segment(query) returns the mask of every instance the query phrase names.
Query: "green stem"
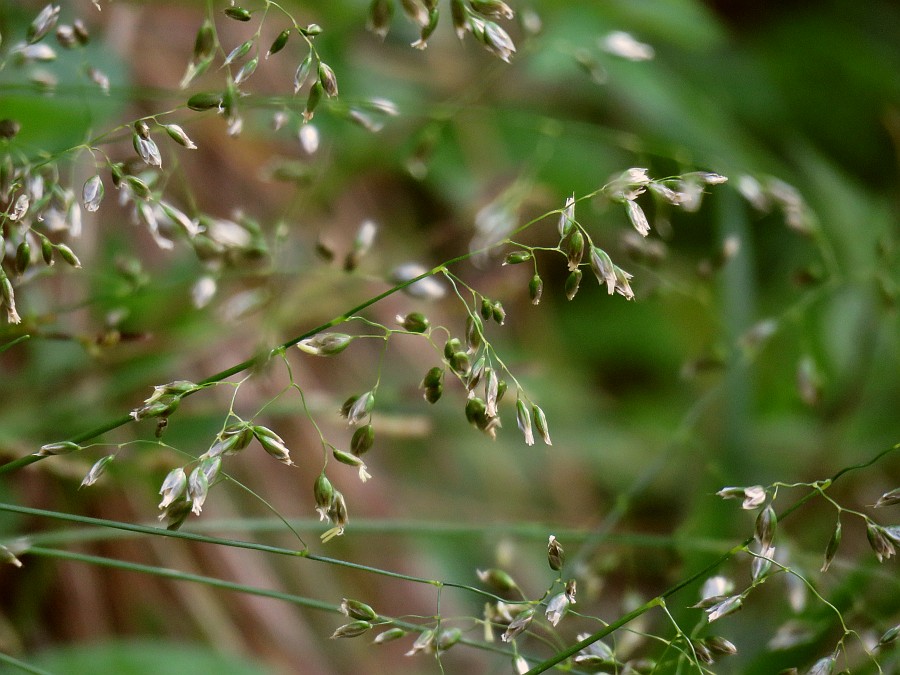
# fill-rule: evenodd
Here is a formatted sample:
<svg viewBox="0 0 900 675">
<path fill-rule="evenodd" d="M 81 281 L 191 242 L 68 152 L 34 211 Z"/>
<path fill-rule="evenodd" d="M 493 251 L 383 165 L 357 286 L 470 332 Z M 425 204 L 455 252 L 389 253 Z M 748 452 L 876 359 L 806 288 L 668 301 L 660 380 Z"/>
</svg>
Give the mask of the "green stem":
<svg viewBox="0 0 900 675">
<path fill-rule="evenodd" d="M 264 589 L 205 576 L 165 568 L 67 551 L 37 547 L 28 548 L 27 554 L 86 563 L 104 567 L 108 567 L 182 581 L 189 581 L 218 588 L 286 601 L 304 607 L 339 613 L 340 609 L 331 604 L 303 597 L 277 591 Z"/>
<path fill-rule="evenodd" d="M 32 336 L 28 334 L 24 334 L 14 339 L 8 343 L 0 347 L 0 354 L 1 354 L 16 345 L 29 339 Z"/>
<path fill-rule="evenodd" d="M 51 518 L 58 520 L 121 530 L 139 534 L 144 534 L 259 551 L 274 554 L 301 558 L 411 582 L 425 584 L 437 587 L 445 586 L 465 590 L 498 601 L 505 601 L 501 597 L 475 587 L 458 583 L 427 579 L 324 556 L 313 554 L 305 550 L 296 550 L 240 540 L 229 539 L 188 532 L 172 531 L 161 528 L 38 509 L 10 504 L 0 504 L 0 511 Z"/>
<path fill-rule="evenodd" d="M 591 540 L 596 532 L 554 527 L 541 523 L 460 524 L 441 521 L 375 520 L 356 518 L 352 524 L 353 536 L 410 535 L 420 537 L 434 537 L 444 539 L 450 537 L 467 538 L 501 534 L 525 539 L 546 541 L 548 532 L 554 532 L 559 539 L 574 543 Z M 682 550 L 711 553 L 719 551 L 728 543 L 722 539 L 688 537 L 626 532 L 615 532 L 604 535 L 604 542 L 608 544 L 657 549 Z M 29 541 L 38 545 L 58 546 L 64 544 L 103 541 L 125 537 L 128 533 L 116 535 L 106 526 L 40 532 L 28 536 Z M 285 522 L 278 518 L 253 518 L 255 519 L 199 520 L 190 527 L 190 531 L 200 533 L 205 531 L 224 532 L 234 531 L 260 533 L 282 531 Z M 320 526 L 318 518 L 286 519 L 292 528 L 299 530 L 311 530 Z M 7 505 L 0 504 L 0 511 L 5 510 Z M 52 517 L 53 512 L 39 511 Z"/>
<path fill-rule="evenodd" d="M 24 672 L 36 675 L 54 675 L 48 671 L 39 668 L 26 663 L 9 655 L 0 652 L 0 662 L 14 667 Z"/>
<path fill-rule="evenodd" d="M 186 581 L 237 592 L 284 601 L 299 606 L 338 614 L 342 611 L 337 605 L 301 596 L 227 581 L 202 575 L 79 553 L 39 547 L 31 547 L 27 552 L 32 555 L 84 563 L 146 574 L 178 581 Z M 428 627 L 379 614 L 378 621 L 412 631 L 421 632 Z M 463 638 L 459 643 L 508 656 L 513 656 L 513 651 L 482 642 Z M 41 675 L 51 675 L 45 671 L 30 667 L 12 658 L 0 653 L 0 662 L 4 661 L 20 667 L 24 670 Z"/>
</svg>

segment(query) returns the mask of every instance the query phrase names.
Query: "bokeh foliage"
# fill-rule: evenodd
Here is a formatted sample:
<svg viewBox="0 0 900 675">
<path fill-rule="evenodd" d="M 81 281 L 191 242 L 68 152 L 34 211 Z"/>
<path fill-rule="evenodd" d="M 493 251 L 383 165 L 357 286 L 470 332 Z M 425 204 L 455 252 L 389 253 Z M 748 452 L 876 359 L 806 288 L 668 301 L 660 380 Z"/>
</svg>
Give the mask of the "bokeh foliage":
<svg viewBox="0 0 900 675">
<path fill-rule="evenodd" d="M 22 326 L 0 324 L 0 345 L 31 335 L 1 354 L 0 450 L 9 461 L 129 412 L 160 382 L 199 380 L 296 336 L 387 289 L 389 270 L 412 259 L 431 267 L 466 252 L 482 208 L 507 204 L 519 225 L 591 192 L 628 167 L 647 167 L 654 178 L 701 170 L 728 175 L 692 214 L 648 202 L 647 211 L 664 259 L 631 258 L 623 209 L 598 198 L 578 202 L 575 215 L 613 259 L 634 274 L 635 303 L 608 296 L 587 275 L 574 301 L 564 299 L 565 264 L 538 252 L 545 293 L 537 308 L 527 299 L 530 271 L 492 256 L 455 265 L 450 271 L 507 309 L 506 324 L 487 328 L 487 337 L 550 420 L 553 447 L 524 446 L 510 401 L 503 402 L 504 427 L 494 443 L 465 424 L 463 390 L 450 386 L 434 408 L 423 402 L 417 384 L 441 356 L 416 337 L 395 336 L 382 358 L 380 342 L 360 340 L 331 360 L 287 355 L 311 412 L 337 444 L 349 445 L 350 434 L 335 410 L 380 378 L 369 482 L 361 485 L 352 468 L 338 466 L 331 478 L 347 496 L 352 518 L 345 536 L 320 546 L 311 487 L 322 464 L 320 444 L 293 391 L 266 407 L 264 418 L 285 440 L 298 467 L 290 470 L 258 452 L 236 456 L 226 469 L 292 522 L 321 555 L 414 575 L 478 586 L 475 568 L 504 567 L 533 598 L 552 580 L 544 558 L 549 533 L 563 541 L 580 586 L 578 612 L 609 622 L 700 568 L 753 533 L 753 515 L 713 495 L 722 486 L 816 481 L 873 456 L 899 441 L 900 347 L 897 321 L 900 101 L 899 8 L 885 0 L 851 12 L 843 2 L 754 3 L 754 11 L 724 3 L 677 0 L 614 2 L 537 0 L 513 9 L 541 17 L 537 34 L 509 23 L 518 51 L 509 65 L 452 32 L 447 7 L 426 51 L 408 48 L 418 33 L 398 10 L 384 42 L 365 30 L 367 2 L 283 3 L 299 23 L 323 26 L 315 47 L 339 77 L 340 95 L 315 111 L 321 147 L 307 156 L 296 140 L 304 100 L 291 97 L 293 71 L 305 53 L 295 37 L 248 80 L 242 134 L 230 139 L 220 116 L 185 109 L 188 94 L 223 86 L 218 64 L 187 91 L 177 89 L 205 12 L 201 3 L 64 3 L 62 21 L 81 15 L 92 31 L 91 43 L 40 66 L 57 84 L 35 85 L 35 66 L 17 67 L 10 51 L 42 5 L 23 2 L 0 7 L 0 119 L 18 119 L 23 129 L 0 152 L 18 162 L 59 161 L 59 183 L 76 189 L 96 171 L 88 153 L 63 151 L 139 118 L 169 110 L 200 148 L 190 152 L 162 142 L 166 195 L 193 212 L 231 219 L 237 209 L 260 226 L 261 254 L 214 270 L 218 294 L 205 308 L 192 305 L 191 288 L 210 269 L 188 245 L 164 251 L 115 204 L 114 189 L 72 245 L 85 269 L 36 274 L 16 288 Z M 374 647 L 364 640 L 327 641 L 339 618 L 327 613 L 130 572 L 24 555 L 25 568 L 4 567 L 0 650 L 56 670 L 52 650 L 72 643 L 146 639 L 181 641 L 257 659 L 261 669 L 311 672 L 437 672 L 428 656 L 402 657 L 409 644 Z M 83 474 L 110 446 L 41 462 L 0 480 L 2 502 L 127 522 L 151 522 L 159 483 L 184 452 L 199 456 L 221 429 L 235 390 L 224 385 L 185 400 L 166 431 L 164 448 L 154 443 L 152 421 L 108 433 L 106 443 L 130 443 L 96 486 L 78 490 Z M 72 550 L 233 580 L 338 605 L 342 597 L 360 598 L 390 617 L 434 616 L 435 589 L 307 561 L 184 542 L 81 532 L 71 525 Z M 869 642 L 900 620 L 900 593 L 894 559 L 877 563 L 859 519 L 843 516 L 844 542 L 831 571 L 817 573 L 837 514 L 824 500 L 812 500 L 778 532 L 787 559 Z M 748 596 L 744 610 L 713 625 L 740 650 L 711 667 L 714 672 L 770 673 L 793 666 L 808 668 L 841 638 L 836 613 L 780 576 Z M 296 548 L 298 542 L 256 497 L 226 482 L 212 491 L 201 519 L 189 519 L 185 529 Z M 849 475 L 828 494 L 847 508 L 864 509 L 899 483 L 897 457 Z M 757 210 L 739 190 L 741 176 L 781 181 L 801 194 L 812 229 L 790 228 L 781 209 Z M 364 311 L 368 319 L 392 326 L 394 315 L 416 310 L 460 336 L 466 313 L 452 297 L 434 304 L 396 294 Z M 249 417 L 290 383 L 282 363 L 275 358 L 239 388 L 235 409 Z M 509 672 L 510 656 L 459 646 L 441 656 L 445 672 Z M 27 535 L 65 544 L 65 524 L 6 512 L 0 522 L 4 542 Z M 632 62 L 601 50 L 598 37 L 626 30 L 655 49 L 653 61 Z M 523 652 L 538 661 L 600 623 L 571 615 L 559 625 L 561 641 L 523 643 Z M 393 100 L 400 112 L 374 134 L 347 118 L 373 96 Z M 667 603 L 678 625 L 705 633 L 695 584 Z M 439 611 L 443 617 L 482 617 L 484 598 L 444 588 Z M 379 223 L 376 243 L 351 274 L 340 265 L 364 219 Z M 225 52 L 257 28 L 224 18 L 222 4 L 213 13 Z M 556 244 L 555 213 L 520 235 L 528 246 Z M 809 636 L 788 649 L 767 648 L 777 629 L 792 620 Z M 650 612 L 629 628 L 672 640 L 672 623 Z M 117 162 L 133 155 L 127 128 L 101 145 Z M 876 672 L 852 639 L 842 668 Z M 740 556 L 719 571 L 747 583 L 750 558 Z M 83 75 L 88 62 L 111 78 L 108 97 Z M 274 11 L 262 27 L 264 49 L 285 25 Z M 797 371 L 811 366 L 817 390 L 805 403 Z M 292 114 L 286 127 L 272 132 L 271 116 L 285 106 Z M 294 183 L 270 179 L 277 165 L 300 172 Z M 673 657 L 647 638 L 634 653 Z M 315 253 L 319 241 L 338 253 L 331 265 Z M 470 619 L 459 624 L 474 642 L 483 630 Z M 736 237 L 739 251 L 723 262 L 723 245 Z M 788 506 L 793 492 L 782 490 L 777 506 Z M 883 650 L 885 671 L 899 659 Z"/>
</svg>

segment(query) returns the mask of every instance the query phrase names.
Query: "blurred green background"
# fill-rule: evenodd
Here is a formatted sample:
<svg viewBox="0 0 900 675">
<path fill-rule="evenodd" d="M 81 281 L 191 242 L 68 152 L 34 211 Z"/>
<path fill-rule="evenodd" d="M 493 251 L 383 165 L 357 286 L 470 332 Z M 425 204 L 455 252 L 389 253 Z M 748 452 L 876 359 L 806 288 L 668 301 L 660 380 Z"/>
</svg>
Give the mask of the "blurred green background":
<svg viewBox="0 0 900 675">
<path fill-rule="evenodd" d="M 183 109 L 188 93 L 222 88 L 218 63 L 186 92 L 177 90 L 205 12 L 201 3 L 63 2 L 61 22 L 81 16 L 93 34 L 87 49 L 61 52 L 54 63 L 19 66 L 11 52 L 42 4 L 25 2 L 0 7 L 0 117 L 20 120 L 23 131 L 0 149 L 12 162 L 33 162 L 138 118 L 170 110 L 200 148 L 191 154 L 161 139 L 167 198 L 193 213 L 234 220 L 236 209 L 261 224 L 268 256 L 213 269 L 184 244 L 164 252 L 128 220 L 107 180 L 106 202 L 72 243 L 85 269 L 36 275 L 17 286 L 17 300 L 31 338 L 1 354 L 0 453 L 9 460 L 127 413 L 162 382 L 203 378 L 302 333 L 387 289 L 390 269 L 412 260 L 431 266 L 466 252 L 482 207 L 505 203 L 519 225 L 564 205 L 567 196 L 591 193 L 627 167 L 647 167 L 654 178 L 701 170 L 728 175 L 729 183 L 709 189 L 698 212 L 687 213 L 645 200 L 657 256 L 634 247 L 622 208 L 597 198 L 578 202 L 575 216 L 617 263 L 634 275 L 635 303 L 606 295 L 587 274 L 574 301 L 564 299 L 565 263 L 558 255 L 537 255 L 545 293 L 537 308 L 528 301 L 529 270 L 500 266 L 500 256 L 458 264 L 451 271 L 507 309 L 506 325 L 487 327 L 487 338 L 549 420 L 554 445 L 525 446 L 516 428 L 513 395 L 500 406 L 504 425 L 495 443 L 466 425 L 462 387 L 450 384 L 434 408 L 423 401 L 417 384 L 441 355 L 415 337 L 394 337 L 383 357 L 380 342 L 362 339 L 333 360 L 287 355 L 312 412 L 331 441 L 346 448 L 350 434 L 336 412 L 343 400 L 380 382 L 374 420 L 376 444 L 366 457 L 373 479 L 362 486 L 352 468 L 329 463 L 329 476 L 347 497 L 351 519 L 346 536 L 320 546 L 311 487 L 323 463 L 319 440 L 294 391 L 265 408 L 264 422 L 283 436 L 299 468 L 287 469 L 256 449 L 228 460 L 226 469 L 298 526 L 315 553 L 427 578 L 477 585 L 476 568 L 503 567 L 533 599 L 554 579 L 544 563 L 547 535 L 556 534 L 570 556 L 565 573 L 579 579 L 579 613 L 611 622 L 751 535 L 754 515 L 713 495 L 725 485 L 811 482 L 869 458 L 900 441 L 900 342 L 898 338 L 898 149 L 900 142 L 900 8 L 893 2 L 704 3 L 692 0 L 516 2 L 517 21 L 503 22 L 519 49 L 509 65 L 452 32 L 448 3 L 426 51 L 409 49 L 418 34 L 398 9 L 384 42 L 365 31 L 367 2 L 283 3 L 299 23 L 323 26 L 315 46 L 339 77 L 340 97 L 316 110 L 319 151 L 306 156 L 296 138 L 305 98 L 291 100 L 292 74 L 306 52 L 295 34 L 283 52 L 261 61 L 239 104 L 245 129 L 230 139 L 220 118 Z M 0 650 L 53 672 L 86 672 L 76 652 L 98 644 L 90 672 L 149 672 L 113 659 L 148 659 L 146 643 L 186 645 L 174 672 L 216 669 L 215 654 L 235 654 L 234 672 L 439 672 L 429 656 L 403 657 L 410 641 L 374 648 L 367 639 L 328 641 L 341 616 L 116 570 L 23 555 L 24 568 L 0 571 Z M 311 562 L 163 539 L 78 535 L 72 525 L 72 550 L 219 577 L 332 603 L 353 596 L 392 616 L 432 616 L 436 611 L 435 589 Z M 97 486 L 78 490 L 83 474 L 109 447 L 43 461 L 0 480 L 1 502 L 130 522 L 151 522 L 159 483 L 184 458 L 153 442 L 153 424 L 146 421 L 107 435 L 106 442 L 129 444 Z M 839 667 L 876 672 L 859 648 L 900 621 L 900 590 L 894 559 L 878 564 L 868 547 L 862 520 L 844 515 L 844 543 L 830 572 L 817 574 L 837 513 L 816 499 L 780 528 L 779 557 L 810 580 L 860 635 Z M 703 629 L 694 586 L 674 598 L 669 608 L 684 630 L 727 636 L 740 651 L 712 667 L 716 673 L 772 673 L 795 665 L 802 671 L 834 648 L 842 633 L 835 612 L 779 575 L 750 595 L 742 612 Z M 204 513 L 184 528 L 297 547 L 261 501 L 227 482 L 211 491 Z M 185 400 L 166 432 L 167 445 L 195 456 L 208 448 L 230 408 L 233 388 L 220 387 Z M 838 483 L 831 495 L 846 508 L 862 509 L 900 483 L 900 462 L 893 456 Z M 391 326 L 395 314 L 418 310 L 459 336 L 466 312 L 452 296 L 433 304 L 397 294 L 365 311 L 366 318 Z M 234 410 L 248 418 L 290 382 L 277 359 L 239 388 Z M 460 645 L 443 656 L 445 672 L 511 673 L 510 657 Z M 4 512 L 0 518 L 2 540 L 40 534 L 65 544 L 66 524 Z M 791 228 L 776 200 L 760 210 L 746 198 L 754 182 L 802 196 L 803 226 Z M 347 111 L 373 97 L 391 99 L 401 112 L 375 134 L 351 122 Z M 599 40 L 617 29 L 653 46 L 654 60 L 635 62 L 605 52 Z M 379 223 L 376 245 L 351 274 L 340 265 L 364 219 Z M 444 617 L 481 617 L 484 598 L 445 588 L 439 609 Z M 224 52 L 252 36 L 260 21 L 230 22 L 214 2 L 216 24 Z M 83 151 L 61 156 L 58 181 L 76 190 L 95 170 Z M 616 639 L 621 655 L 659 657 L 663 646 L 634 632 Z M 218 293 L 208 307 L 194 308 L 190 288 L 203 273 L 218 277 Z M 555 214 L 519 236 L 529 246 L 556 245 Z M 596 619 L 568 617 L 558 626 L 563 645 L 600 626 Z M 672 623 L 655 611 L 630 628 L 673 639 Z M 101 146 L 115 162 L 132 156 L 128 135 L 120 130 Z M 273 9 L 261 27 L 261 49 L 290 23 Z M 749 583 L 749 559 L 739 557 L 721 569 L 742 589 Z M 112 92 L 104 98 L 83 75 L 87 63 L 107 72 Z M 789 621 L 801 638 L 788 648 L 772 649 L 772 637 Z M 279 161 L 303 168 L 296 184 L 268 178 Z M 533 639 L 521 651 L 539 660 L 554 650 Z M 49 91 L 34 84 L 36 68 L 58 79 Z M 337 251 L 331 265 L 315 254 L 317 240 Z M 786 507 L 804 491 L 782 489 L 775 506 Z M 480 641 L 483 628 L 462 618 L 466 638 Z M 272 114 L 287 109 L 289 124 L 272 132 Z M 886 673 L 897 667 L 897 654 L 881 652 Z M 0 345 L 23 332 L 2 324 Z M 737 240 L 737 254 L 723 261 L 724 242 Z M 895 512 L 874 512 L 884 526 L 896 523 Z"/>
</svg>

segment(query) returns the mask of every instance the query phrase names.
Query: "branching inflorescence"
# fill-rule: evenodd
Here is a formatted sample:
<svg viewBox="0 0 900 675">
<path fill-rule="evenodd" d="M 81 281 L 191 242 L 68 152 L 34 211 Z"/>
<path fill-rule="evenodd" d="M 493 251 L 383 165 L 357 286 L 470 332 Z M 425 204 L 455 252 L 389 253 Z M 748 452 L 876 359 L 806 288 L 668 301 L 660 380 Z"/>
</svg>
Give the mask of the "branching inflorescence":
<svg viewBox="0 0 900 675">
<path fill-rule="evenodd" d="M 248 360 L 198 382 L 178 380 L 154 387 L 152 395 L 127 415 L 67 440 L 45 444 L 34 454 L 0 467 L 0 475 L 45 458 L 93 449 L 102 434 L 132 422 L 152 420 L 159 443 L 184 399 L 221 386 L 233 386 L 232 405 L 206 449 L 169 470 L 160 487 L 160 519 L 172 531 L 201 513 L 213 486 L 234 479 L 225 472 L 228 457 L 259 448 L 287 467 L 297 466 L 286 441 L 266 420 L 266 407 L 281 396 L 296 395 L 321 441 L 322 463 L 311 489 L 310 509 L 330 526 L 320 537 L 325 543 L 347 531 L 349 506 L 330 460 L 354 468 L 363 483 L 373 478 L 363 456 L 376 447 L 382 369 L 335 410 L 353 430 L 347 447 L 326 438 L 326 420 L 308 406 L 304 388 L 294 375 L 297 359 L 338 358 L 361 340 L 382 341 L 384 351 L 400 335 L 422 340 L 434 357 L 418 386 L 429 405 L 445 399 L 446 390 L 457 389 L 466 421 L 493 440 L 514 419 L 526 445 L 552 444 L 548 417 L 503 359 L 491 333 L 509 319 L 502 301 L 468 283 L 460 264 L 476 256 L 498 266 L 528 267 L 527 298 L 537 306 L 545 295 L 546 267 L 560 256 L 565 269 L 564 296 L 573 301 L 588 270 L 607 293 L 635 301 L 640 276 L 625 270 L 607 251 L 587 206 L 621 209 L 616 219 L 630 225 L 624 247 L 640 259 L 662 259 L 663 244 L 652 237 L 648 213 L 667 208 L 696 213 L 706 191 L 729 180 L 716 172 L 695 170 L 653 179 L 647 167 L 625 168 L 594 191 L 567 197 L 562 205 L 522 224 L 499 199 L 478 212 L 473 250 L 431 268 L 414 263 L 397 266 L 387 275 L 388 288 L 359 305 Z M 22 288 L 59 260 L 76 269 L 83 214 L 103 213 L 108 188 L 117 192 L 120 207 L 165 251 L 182 244 L 195 252 L 205 271 L 191 289 L 198 310 L 213 301 L 221 274 L 270 256 L 274 241 L 265 228 L 244 212 L 229 218 L 207 214 L 169 193 L 179 151 L 199 149 L 187 131 L 199 116 L 221 116 L 230 137 L 242 134 L 247 114 L 263 109 L 277 129 L 294 124 L 303 153 L 313 156 L 321 143 L 313 119 L 320 107 L 375 134 L 404 111 L 386 98 L 371 98 L 348 105 L 339 100 L 338 76 L 318 48 L 319 24 L 299 22 L 277 3 L 266 0 L 259 10 L 231 5 L 208 15 L 196 33 L 192 55 L 177 88 L 186 91 L 218 65 L 222 86 L 190 94 L 175 109 L 145 116 L 107 131 L 51 158 L 4 153 L 0 179 L 0 288 L 12 345 L 40 327 L 40 317 L 20 311 Z M 838 510 L 838 520 L 826 548 L 822 574 L 833 564 L 842 539 L 841 514 L 862 518 L 869 542 L 879 561 L 891 559 L 900 543 L 900 526 L 883 526 L 864 513 L 846 509 L 827 495 L 828 482 L 723 488 L 718 496 L 742 500 L 743 509 L 758 511 L 753 536 L 708 567 L 613 622 L 579 614 L 602 625 L 598 632 L 577 634 L 575 645 L 566 647 L 555 630 L 575 609 L 580 567 L 566 566 L 563 543 L 549 534 L 546 559 L 554 576 L 542 593 L 530 594 L 500 567 L 476 572 L 486 590 L 463 587 L 489 597 L 482 616 L 455 622 L 439 616 L 419 624 L 384 616 L 361 600 L 343 598 L 339 608 L 347 620 L 330 635 L 335 639 L 374 634 L 375 645 L 415 634 L 408 653 L 442 654 L 458 643 L 469 644 L 464 627 L 483 628 L 483 646 L 499 640 L 518 672 L 540 672 L 568 658 L 572 668 L 589 672 L 655 672 L 675 662 L 704 673 L 739 648 L 722 635 L 702 635 L 702 628 L 741 609 L 756 589 L 778 574 L 798 582 L 838 615 L 843 631 L 832 652 L 815 663 L 809 673 L 831 673 L 855 632 L 775 544 L 781 520 L 797 507 L 777 515 L 774 505 L 779 489 L 804 488 L 828 502 Z M 458 38 L 470 36 L 507 64 L 517 53 L 513 40 L 499 22 L 511 20 L 515 11 L 501 0 L 449 0 L 449 15 Z M 83 21 L 59 25 L 60 7 L 50 4 L 33 20 L 22 43 L 8 50 L 9 63 L 21 67 L 55 57 L 50 34 L 64 50 L 84 47 L 89 37 Z M 816 237 L 815 219 L 797 190 L 777 179 L 744 175 L 735 181 L 737 190 L 761 212 L 779 208 L 792 230 Z M 600 639 L 654 608 L 661 608 L 676 630 L 659 657 L 639 652 L 625 656 Z M 390 326 L 376 321 L 365 310 L 400 292 L 433 303 L 449 298 L 460 306 L 458 327 L 442 325 L 417 308 L 401 312 Z M 238 393 L 259 364 L 280 361 L 291 384 L 252 414 L 239 413 Z M 284 58 L 298 42 L 301 46 L 290 95 L 259 102 L 247 86 L 269 58 Z M 437 0 L 401 0 L 401 11 L 420 31 L 413 47 L 424 50 L 439 24 L 440 8 Z M 683 630 L 665 602 L 691 582 L 704 580 L 695 630 Z M 653 48 L 617 31 L 601 40 L 601 50 L 635 62 L 653 59 Z M 342 269 L 353 273 L 376 246 L 378 225 L 366 219 L 358 229 Z M 750 557 L 750 584 L 741 591 L 717 569 L 738 552 Z M 391 28 L 394 0 L 372 0 L 367 27 L 383 40 Z M 286 161 L 271 165 L 269 178 L 300 185 L 310 176 L 305 164 Z M 94 462 L 80 484 L 84 489 L 97 483 L 127 445 L 120 444 Z M 557 656 L 543 662 L 518 649 L 526 637 L 547 636 Z M 798 373 L 803 399 L 813 403 L 819 395 L 815 363 L 804 360 Z M 235 46 L 222 43 L 216 22 L 227 19 L 256 29 Z M 89 161 L 88 179 L 65 186 L 63 164 Z M 896 625 L 864 649 L 877 667 L 877 652 L 894 643 L 900 630 Z M 607 77 L 588 53 L 572 55 L 596 82 Z M 90 66 L 84 73 L 102 92 L 110 92 L 109 78 Z M 1 547 L 7 561 L 17 566 L 29 548 Z M 0 134 L 8 142 L 20 131 L 17 120 L 2 120 Z M 718 266 L 738 253 L 739 241 L 725 240 Z M 900 504 L 896 488 L 883 494 L 874 507 Z M 279 20 L 285 23 L 272 42 L 263 42 L 264 29 Z M 536 33 L 540 22 L 532 14 L 523 19 L 526 32 Z M 319 255 L 330 262 L 335 253 L 318 241 Z M 130 139 L 131 151 L 117 142 Z M 228 379 L 247 372 L 238 383 Z M 301 555 L 312 557 L 304 543 Z"/>
</svg>

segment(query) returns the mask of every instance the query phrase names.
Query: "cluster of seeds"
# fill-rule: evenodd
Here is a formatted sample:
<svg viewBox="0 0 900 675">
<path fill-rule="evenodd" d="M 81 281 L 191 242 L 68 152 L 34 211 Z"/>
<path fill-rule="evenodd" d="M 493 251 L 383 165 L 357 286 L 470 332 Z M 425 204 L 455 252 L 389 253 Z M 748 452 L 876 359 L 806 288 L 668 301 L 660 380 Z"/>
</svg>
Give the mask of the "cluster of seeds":
<svg viewBox="0 0 900 675">
<path fill-rule="evenodd" d="M 486 49 L 504 61 L 508 62 L 517 49 L 509 35 L 496 21 L 514 18 L 514 11 L 502 0 L 450 0 L 451 15 L 453 26 L 457 36 L 461 41 L 468 32 Z M 405 16 L 419 28 L 420 34 L 418 39 L 411 44 L 414 48 L 422 50 L 427 49 L 427 42 L 438 26 L 440 15 L 438 0 L 401 0 L 400 5 Z M 388 34 L 394 12 L 395 0 L 372 0 L 369 7 L 367 28 L 382 39 Z"/>
<path fill-rule="evenodd" d="M 54 33 L 58 46 L 67 50 L 83 48 L 90 42 L 90 33 L 84 21 L 76 17 L 71 24 L 59 24 L 61 6 L 50 3 L 42 9 L 27 28 L 25 40 L 13 45 L 9 52 L 14 64 L 19 67 L 51 62 L 57 59 L 57 51 L 45 38 Z M 42 91 L 52 92 L 58 84 L 56 76 L 37 66 L 29 74 L 30 81 Z M 109 94 L 110 80 L 103 72 L 87 62 L 83 68 L 83 74 L 105 94 Z M 5 120 L 4 135 L 19 131 L 19 121 Z"/>
<path fill-rule="evenodd" d="M 867 539 L 879 562 L 893 557 L 900 542 L 900 526 L 882 526 L 866 514 L 840 506 L 823 492 L 830 486 L 830 480 L 818 483 L 791 485 L 777 483 L 768 488 L 758 485 L 747 487 L 725 487 L 716 494 L 724 499 L 740 499 L 744 510 L 758 510 L 755 522 L 753 540 L 756 550 L 747 549 L 751 556 L 751 585 L 742 592 L 733 594 L 734 584 L 723 577 L 715 577 L 707 582 L 701 602 L 693 606 L 705 610 L 710 623 L 741 609 L 746 599 L 754 589 L 772 577 L 774 572 L 787 572 L 791 578 L 803 579 L 782 560 L 783 556 L 776 557 L 775 541 L 778 519 L 773 506 L 779 488 L 804 486 L 813 490 L 836 508 L 839 516 L 825 549 L 821 573 L 827 572 L 834 561 L 842 540 L 842 529 L 840 514 L 844 513 L 861 518 L 865 524 Z M 802 639 L 795 625 L 789 622 L 778 629 L 770 644 L 788 649 Z M 844 646 L 845 633 L 831 654 L 820 659 L 810 668 L 809 673 L 821 673 L 832 672 Z M 872 508 L 879 508 L 900 503 L 900 488 L 896 488 L 881 495 Z M 885 632 L 873 649 L 881 649 L 894 642 L 900 632 L 900 625 Z M 792 594 L 791 603 L 797 611 L 805 602 L 805 594 Z M 701 649 L 697 654 L 703 658 Z"/>
</svg>

